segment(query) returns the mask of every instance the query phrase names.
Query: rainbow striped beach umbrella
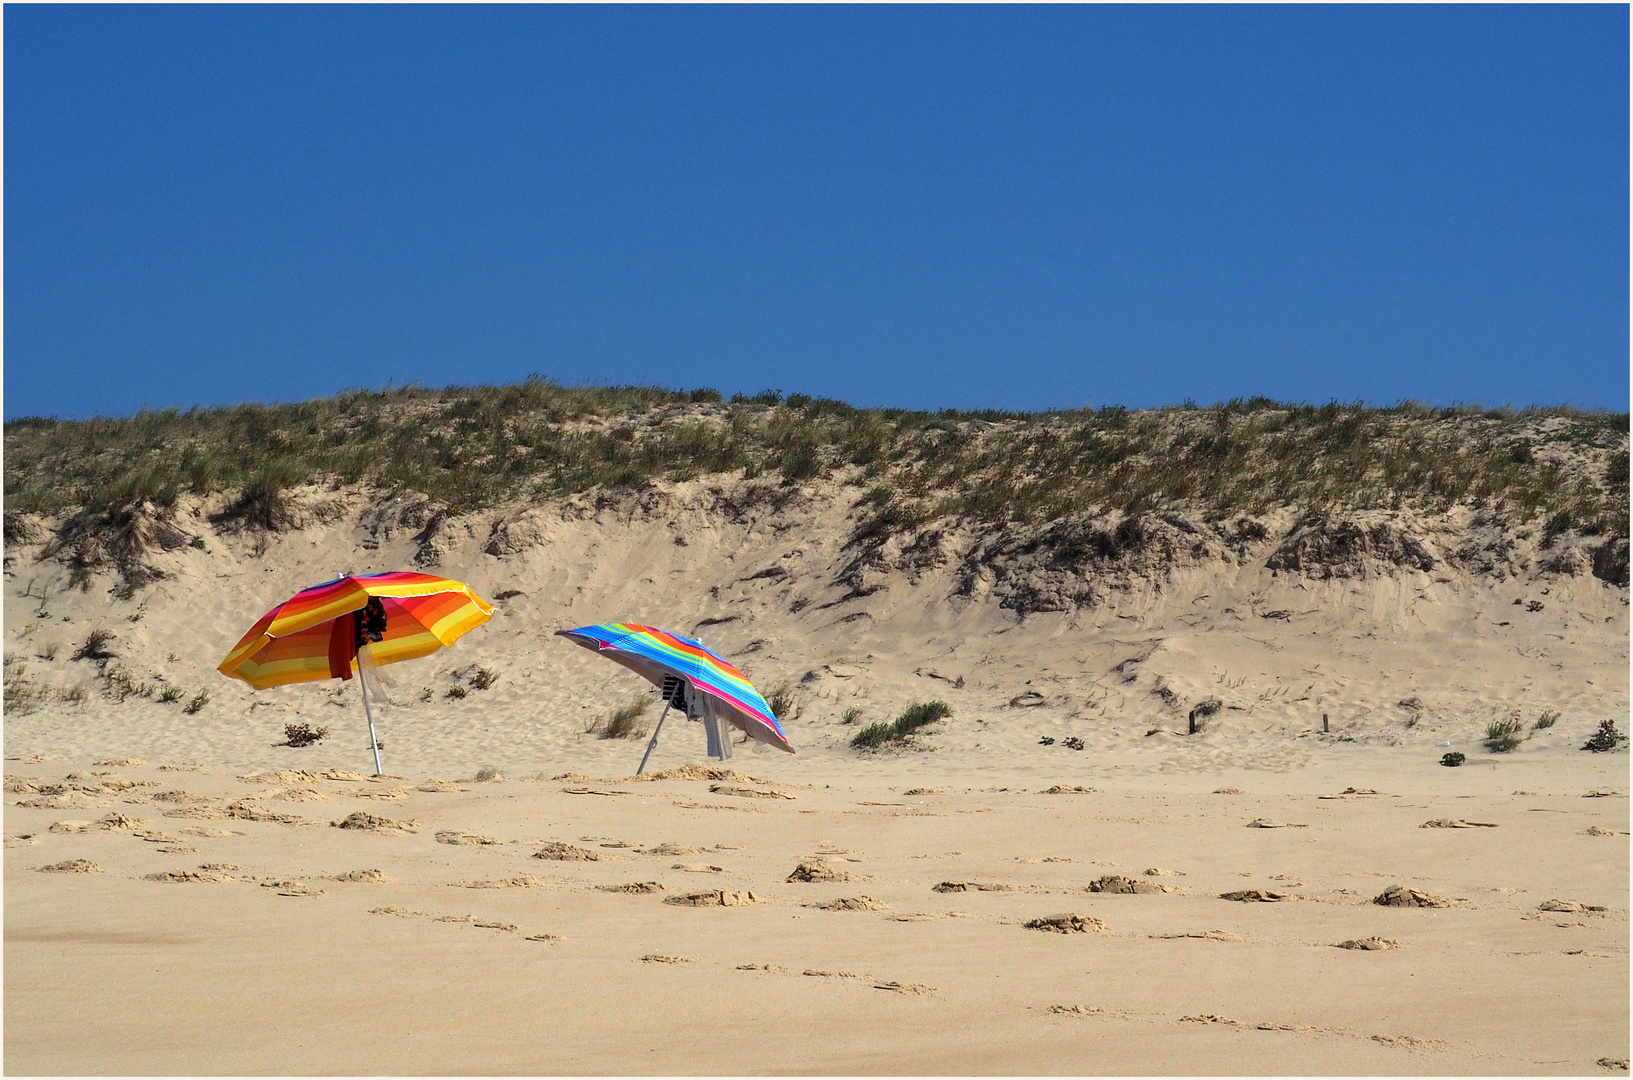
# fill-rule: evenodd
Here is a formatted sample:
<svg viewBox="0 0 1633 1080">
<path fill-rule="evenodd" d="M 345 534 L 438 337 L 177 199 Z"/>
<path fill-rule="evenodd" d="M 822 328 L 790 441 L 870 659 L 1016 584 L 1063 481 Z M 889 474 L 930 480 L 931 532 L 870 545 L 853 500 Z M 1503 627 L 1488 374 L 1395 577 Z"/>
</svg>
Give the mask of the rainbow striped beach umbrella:
<svg viewBox="0 0 1633 1080">
<path fill-rule="evenodd" d="M 258 689 L 300 682 L 337 678 L 349 681 L 359 669 L 425 656 L 451 644 L 492 617 L 493 608 L 461 582 L 415 572 L 387 572 L 378 574 L 346 576 L 305 589 L 268 612 L 254 624 L 217 668 L 225 675 L 243 680 Z M 375 742 L 367 681 L 363 681 L 363 699 L 373 745 Z M 376 768 L 380 770 L 378 749 L 375 745 Z"/>
<path fill-rule="evenodd" d="M 753 739 L 795 753 L 770 706 L 741 671 L 698 641 L 651 626 L 625 623 L 608 623 L 558 631 L 558 635 L 595 651 L 645 677 L 663 691 L 666 705 L 637 773 L 643 771 L 671 705 L 704 722 L 710 756 L 723 759 L 730 756 L 729 727 L 735 727 Z"/>
</svg>

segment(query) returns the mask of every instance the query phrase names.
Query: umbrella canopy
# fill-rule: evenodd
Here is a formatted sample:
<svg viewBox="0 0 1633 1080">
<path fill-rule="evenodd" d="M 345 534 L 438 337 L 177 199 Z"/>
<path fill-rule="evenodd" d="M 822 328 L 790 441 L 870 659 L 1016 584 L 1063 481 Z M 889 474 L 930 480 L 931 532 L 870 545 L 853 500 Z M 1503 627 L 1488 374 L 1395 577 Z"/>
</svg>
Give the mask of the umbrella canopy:
<svg viewBox="0 0 1633 1080">
<path fill-rule="evenodd" d="M 560 631 L 557 633 L 634 671 L 662 688 L 666 675 L 686 680 L 696 690 L 709 695 L 718 714 L 754 739 L 790 752 L 794 751 L 771 708 L 742 672 L 696 640 L 640 624 L 608 623 Z"/>
<path fill-rule="evenodd" d="M 490 619 L 494 609 L 459 581 L 413 572 L 388 572 L 379 574 L 347 576 L 303 590 L 258 619 L 218 667 L 223 674 L 246 681 L 258 689 L 292 683 L 333 678 L 350 679 L 357 665 L 358 626 L 376 625 L 383 614 L 384 628 L 366 634 L 371 659 L 378 665 L 424 656 L 452 643 Z"/>
</svg>

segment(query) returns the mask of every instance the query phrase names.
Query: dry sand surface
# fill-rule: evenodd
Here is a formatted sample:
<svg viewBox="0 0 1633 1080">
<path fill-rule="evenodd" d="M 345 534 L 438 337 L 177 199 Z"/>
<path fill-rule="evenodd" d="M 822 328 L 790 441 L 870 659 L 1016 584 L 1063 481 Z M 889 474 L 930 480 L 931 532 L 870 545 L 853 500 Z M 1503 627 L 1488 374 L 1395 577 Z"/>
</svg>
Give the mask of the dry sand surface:
<svg viewBox="0 0 1633 1080">
<path fill-rule="evenodd" d="M 1581 571 L 1494 578 L 1360 561 L 1336 576 L 1266 570 L 1266 550 L 1106 586 L 1091 605 L 1019 615 L 936 561 L 888 557 L 848 574 L 844 497 L 817 484 L 783 506 L 723 515 L 700 488 L 678 485 L 656 503 L 568 503 L 430 527 L 346 492 L 292 533 L 218 535 L 195 507 L 203 547 L 155 554 L 163 578 L 122 601 L 101 578 L 85 593 L 27 544 L 6 547 L 5 1069 L 12 1073 L 428 1072 L 1569 1073 L 1619 1074 L 1628 1058 L 1628 756 L 1578 750 L 1602 717 L 1628 718 L 1628 591 Z M 388 777 L 374 779 L 355 687 L 317 684 L 254 692 L 212 670 L 245 627 L 277 600 L 334 572 L 417 567 L 470 581 L 499 611 L 452 650 L 392 669 L 398 703 L 378 716 Z M 612 618 L 699 634 L 766 688 L 788 682 L 801 706 L 785 725 L 799 755 L 742 745 L 722 773 L 630 780 L 644 741 L 600 740 L 585 727 L 643 693 L 635 676 L 549 634 Z M 932 697 L 954 709 L 906 749 L 862 755 L 846 745 L 855 729 Z M 651 768 L 672 771 L 702 756 L 701 733 L 672 716 Z M 1517 713 L 1530 737 L 1509 755 L 1479 747 L 1487 723 Z M 112 631 L 111 659 L 71 659 L 94 629 Z M 289 722 L 329 728 L 316 746 L 279 746 Z M 1190 709 L 1218 700 L 1202 734 L 1184 735 Z M 1437 764 L 1449 748 L 1468 755 L 1461 769 Z M 1383 895 L 1444 906 L 1381 906 Z M 119 696 L 122 676 L 152 696 Z"/>
</svg>

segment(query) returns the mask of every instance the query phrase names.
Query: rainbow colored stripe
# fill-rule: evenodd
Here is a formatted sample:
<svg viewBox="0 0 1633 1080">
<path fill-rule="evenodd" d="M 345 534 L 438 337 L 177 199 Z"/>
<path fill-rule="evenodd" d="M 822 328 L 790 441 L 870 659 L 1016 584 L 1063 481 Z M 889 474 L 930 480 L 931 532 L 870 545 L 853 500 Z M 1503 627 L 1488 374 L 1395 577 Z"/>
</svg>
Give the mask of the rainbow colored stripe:
<svg viewBox="0 0 1633 1080">
<path fill-rule="evenodd" d="M 762 740 L 792 752 L 786 735 L 770 707 L 750 681 L 738 669 L 696 640 L 641 624 L 608 623 L 558 631 L 558 635 L 608 654 L 661 686 L 663 671 L 679 674 L 742 716 L 744 730 Z M 648 665 L 661 669 L 655 678 Z"/>
<path fill-rule="evenodd" d="M 490 619 L 494 609 L 462 583 L 437 576 L 410 572 L 385 573 L 344 577 L 303 590 L 265 614 L 234 647 L 218 668 L 223 674 L 246 681 L 258 689 L 331 677 L 328 654 L 333 620 L 364 607 L 370 596 L 380 597 L 388 620 L 383 640 L 370 646 L 375 662 L 385 664 L 424 656 L 452 643 Z"/>
</svg>

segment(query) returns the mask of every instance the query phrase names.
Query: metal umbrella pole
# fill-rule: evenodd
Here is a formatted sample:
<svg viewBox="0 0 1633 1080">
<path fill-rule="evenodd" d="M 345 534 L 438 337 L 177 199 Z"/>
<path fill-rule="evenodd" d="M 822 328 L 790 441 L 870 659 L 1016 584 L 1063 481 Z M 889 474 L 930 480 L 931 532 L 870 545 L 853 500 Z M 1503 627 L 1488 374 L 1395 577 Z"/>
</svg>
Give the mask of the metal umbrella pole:
<svg viewBox="0 0 1633 1080">
<path fill-rule="evenodd" d="M 662 725 L 672 705 L 671 701 L 666 700 L 665 707 L 660 717 L 636 774 L 641 776 L 653 750 L 657 744 Z"/>
<path fill-rule="evenodd" d="M 376 764 L 376 776 L 384 775 L 379 751 L 379 747 L 371 712 L 367 683 L 364 679 L 360 669 L 358 679 L 369 729 L 371 746 Z"/>
</svg>

